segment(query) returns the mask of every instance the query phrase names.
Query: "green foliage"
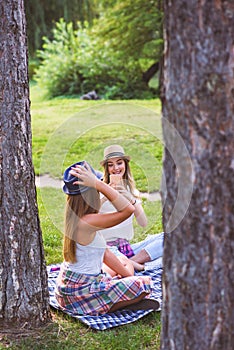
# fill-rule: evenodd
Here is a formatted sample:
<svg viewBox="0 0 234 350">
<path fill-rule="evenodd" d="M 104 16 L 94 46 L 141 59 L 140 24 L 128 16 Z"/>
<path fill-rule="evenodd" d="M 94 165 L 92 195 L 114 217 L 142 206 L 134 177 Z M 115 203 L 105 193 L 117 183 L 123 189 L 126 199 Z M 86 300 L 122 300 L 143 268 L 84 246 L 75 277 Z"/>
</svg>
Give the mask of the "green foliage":
<svg viewBox="0 0 234 350">
<path fill-rule="evenodd" d="M 38 55 L 42 61 L 41 65 L 37 71 L 36 78 L 39 83 L 47 88 L 49 97 L 64 95 L 82 95 L 89 91 L 96 90 L 100 97 L 106 99 L 113 99 L 152 98 L 156 96 L 157 91 L 152 84 L 150 88 L 147 81 L 143 80 L 143 73 L 154 63 L 160 60 L 162 52 L 162 11 L 158 1 L 154 0 L 147 2 L 138 0 L 133 3 L 129 0 L 123 1 L 102 1 L 99 5 L 99 18 L 91 28 L 87 23 L 78 22 L 75 27 L 71 22 L 67 24 L 63 19 L 56 23 L 53 33 L 53 39 L 44 36 L 43 50 L 38 51 Z"/>
<path fill-rule="evenodd" d="M 76 91 L 83 91 L 82 85 L 83 79 L 80 72 L 83 63 L 84 53 L 89 46 L 90 48 L 90 41 L 85 29 L 80 28 L 76 31 L 74 31 L 72 23 L 67 24 L 61 19 L 56 25 L 55 29 L 53 31 L 54 40 L 50 40 L 44 36 L 43 50 L 39 51 L 38 55 L 42 62 L 42 63 L 36 71 L 35 79 L 43 86 L 46 86 L 50 97 L 66 94 L 73 94 L 78 92 Z"/>
<path fill-rule="evenodd" d="M 36 72 L 36 79 L 41 86 L 46 86 L 49 97 L 53 97 L 63 95 L 81 95 L 95 89 L 102 98 L 109 99 L 151 97 L 153 96 L 151 92 L 141 78 L 142 72 L 138 61 L 127 61 L 124 66 L 120 55 L 115 54 L 113 48 L 101 45 L 99 41 L 95 39 L 95 33 L 89 30 L 87 25 L 82 28 L 78 23 L 78 29 L 74 30 L 72 23 L 66 24 L 62 18 L 57 24 L 53 32 L 53 40 L 44 37 L 43 50 L 38 51 L 38 55 L 42 62 Z"/>
<path fill-rule="evenodd" d="M 111 48 L 117 51 L 121 55 L 123 56 L 123 60 L 139 60 L 144 59 L 148 69 L 151 61 L 152 63 L 159 60 L 162 54 L 163 45 L 162 34 L 162 20 L 163 16 L 162 9 L 162 3 L 158 0 L 145 1 L 143 0 L 135 0 L 134 2 L 130 0 L 121 1 L 115 1 L 115 5 L 108 7 L 101 20 L 98 21 L 96 25 L 96 30 L 100 38 L 108 41 Z"/>
<path fill-rule="evenodd" d="M 49 0 L 51 1 L 43 0 L 26 0 L 25 3 L 25 8 L 27 23 L 27 29 L 28 43 L 29 53 L 31 58 L 35 58 L 36 50 L 41 48 L 42 44 L 42 39 L 44 35 L 51 39 L 51 31 L 54 26 L 54 23 L 58 21 L 62 16 L 66 22 L 72 22 L 75 26 L 78 20 L 83 24 L 86 20 L 91 24 L 97 16 L 97 9 L 98 7 L 96 1 L 84 0 Z"/>
</svg>

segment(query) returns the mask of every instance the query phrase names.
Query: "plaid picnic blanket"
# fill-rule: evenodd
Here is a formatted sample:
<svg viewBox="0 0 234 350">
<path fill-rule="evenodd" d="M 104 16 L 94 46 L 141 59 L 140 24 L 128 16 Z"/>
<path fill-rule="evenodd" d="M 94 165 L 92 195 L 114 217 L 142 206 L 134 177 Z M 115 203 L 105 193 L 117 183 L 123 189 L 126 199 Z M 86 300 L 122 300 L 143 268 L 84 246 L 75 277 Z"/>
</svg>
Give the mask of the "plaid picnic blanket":
<svg viewBox="0 0 234 350">
<path fill-rule="evenodd" d="M 78 315 L 68 311 L 65 311 L 65 313 L 79 320 L 91 328 L 98 330 L 105 330 L 114 327 L 134 322 L 152 312 L 154 310 L 139 310 L 137 311 L 125 310 L 115 312 L 97 316 L 88 316 Z M 160 262 L 152 265 L 149 269 L 149 267 L 145 271 L 136 273 L 139 275 L 147 276 L 151 276 L 153 283 L 153 292 L 151 298 L 157 300 L 161 306 L 162 300 L 161 278 L 162 272 L 162 267 Z M 48 280 L 49 296 L 49 300 L 50 306 L 60 311 L 60 307 L 57 302 L 54 294 L 56 279 L 58 275 L 60 268 L 60 264 L 55 264 L 47 266 Z"/>
</svg>

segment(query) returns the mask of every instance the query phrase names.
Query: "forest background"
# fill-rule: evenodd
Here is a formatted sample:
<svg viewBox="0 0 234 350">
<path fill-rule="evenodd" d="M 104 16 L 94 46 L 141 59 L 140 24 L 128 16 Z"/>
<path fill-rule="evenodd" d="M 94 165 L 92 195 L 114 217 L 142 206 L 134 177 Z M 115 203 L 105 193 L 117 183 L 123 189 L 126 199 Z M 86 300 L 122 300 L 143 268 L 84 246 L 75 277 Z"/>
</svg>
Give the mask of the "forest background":
<svg viewBox="0 0 234 350">
<path fill-rule="evenodd" d="M 154 0 L 148 1 L 140 0 L 132 1 L 106 0 L 96 1 L 66 0 L 38 1 L 28 0 L 25 4 L 29 53 L 29 70 L 30 78 L 36 80 L 40 86 L 47 89 L 47 96 L 50 98 L 63 95 L 76 95 L 80 96 L 94 90 L 101 99 L 146 99 L 158 96 L 158 80 L 163 47 L 162 20 L 162 1 Z"/>
</svg>

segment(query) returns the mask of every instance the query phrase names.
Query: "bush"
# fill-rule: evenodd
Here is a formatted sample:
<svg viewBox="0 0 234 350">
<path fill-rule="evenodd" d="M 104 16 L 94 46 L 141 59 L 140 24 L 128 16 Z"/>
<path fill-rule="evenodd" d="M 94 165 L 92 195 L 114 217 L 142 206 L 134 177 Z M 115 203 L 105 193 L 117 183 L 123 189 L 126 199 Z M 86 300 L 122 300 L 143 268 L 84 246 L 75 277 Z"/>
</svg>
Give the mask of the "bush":
<svg viewBox="0 0 234 350">
<path fill-rule="evenodd" d="M 65 94 L 73 94 L 78 92 L 78 91 L 82 93 L 82 82 L 83 78 L 80 72 L 82 62 L 79 56 L 86 45 L 89 45 L 89 39 L 86 33 L 86 29 L 74 31 L 72 23 L 67 24 L 61 19 L 56 25 L 55 29 L 53 31 L 54 40 L 50 40 L 44 36 L 43 41 L 44 41 L 43 50 L 39 50 L 37 54 L 41 61 L 41 64 L 37 70 L 35 78 L 38 83 L 47 89 L 49 97 L 53 97 Z"/>
<path fill-rule="evenodd" d="M 53 97 L 63 95 L 82 95 L 94 89 L 103 99 L 123 99 L 140 98 L 143 96 L 148 96 L 152 99 L 154 91 L 147 86 L 142 80 L 142 71 L 139 63 L 132 60 L 126 60 L 124 64 L 122 54 L 114 51 L 105 43 L 101 42 L 96 33 L 91 31 L 86 24 L 83 28 L 78 22 L 78 29 L 74 30 L 72 23 L 66 24 L 62 18 L 57 24 L 53 32 L 53 40 L 44 38 L 43 50 L 38 51 L 38 56 L 42 63 L 36 71 L 36 79 L 38 83 L 47 89 L 49 97 Z"/>
</svg>

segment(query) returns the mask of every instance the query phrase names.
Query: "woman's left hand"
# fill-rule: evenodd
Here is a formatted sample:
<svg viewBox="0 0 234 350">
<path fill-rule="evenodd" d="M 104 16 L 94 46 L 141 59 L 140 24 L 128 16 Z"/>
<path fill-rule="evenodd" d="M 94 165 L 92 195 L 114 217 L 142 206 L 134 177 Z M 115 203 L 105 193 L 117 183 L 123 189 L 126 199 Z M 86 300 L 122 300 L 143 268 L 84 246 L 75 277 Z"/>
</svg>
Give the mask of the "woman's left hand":
<svg viewBox="0 0 234 350">
<path fill-rule="evenodd" d="M 96 186 L 96 182 L 99 181 L 95 175 L 91 170 L 88 164 L 86 162 L 84 166 L 78 165 L 75 166 L 77 167 L 72 167 L 72 171 L 71 169 L 70 173 L 71 174 L 78 178 L 79 179 L 72 184 L 76 184 L 91 187 L 95 188 Z"/>
</svg>

